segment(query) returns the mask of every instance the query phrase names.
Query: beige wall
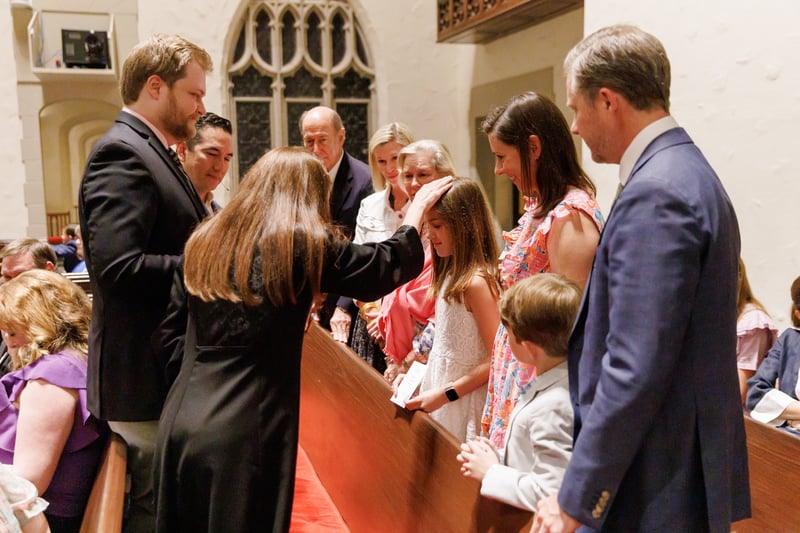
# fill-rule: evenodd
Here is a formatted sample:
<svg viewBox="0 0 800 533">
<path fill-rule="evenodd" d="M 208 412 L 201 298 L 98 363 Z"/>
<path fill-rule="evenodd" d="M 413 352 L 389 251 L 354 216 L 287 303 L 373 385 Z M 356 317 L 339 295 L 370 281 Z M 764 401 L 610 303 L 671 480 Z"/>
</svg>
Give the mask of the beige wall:
<svg viewBox="0 0 800 533">
<path fill-rule="evenodd" d="M 608 24 L 628 22 L 636 24 L 660 38 L 664 44 L 672 64 L 672 113 L 687 130 L 719 174 L 736 208 L 742 239 L 742 254 L 754 292 L 783 327 L 788 326 L 789 288 L 794 278 L 800 275 L 800 234 L 795 232 L 800 194 L 800 161 L 797 157 L 795 132 L 800 121 L 800 65 L 796 54 L 800 47 L 800 3 L 792 0 L 777 0 L 766 2 L 718 0 L 657 2 L 653 0 L 585 0 L 585 29 L 588 33 Z M 584 161 L 592 176 L 601 176 L 601 195 L 607 206 L 615 188 L 617 166 L 601 168 Z"/>
<path fill-rule="evenodd" d="M 17 81 L 14 50 L 15 33 L 13 29 L 12 14 L 7 2 L 0 6 L 0 72 L 4 73 L 0 78 L 0 153 L 0 168 L 3 172 L 0 176 L 0 239 L 8 236 L 25 234 L 28 218 L 28 211 L 23 200 L 24 195 L 25 169 L 22 163 L 22 125 L 19 113 L 17 91 Z"/>
</svg>

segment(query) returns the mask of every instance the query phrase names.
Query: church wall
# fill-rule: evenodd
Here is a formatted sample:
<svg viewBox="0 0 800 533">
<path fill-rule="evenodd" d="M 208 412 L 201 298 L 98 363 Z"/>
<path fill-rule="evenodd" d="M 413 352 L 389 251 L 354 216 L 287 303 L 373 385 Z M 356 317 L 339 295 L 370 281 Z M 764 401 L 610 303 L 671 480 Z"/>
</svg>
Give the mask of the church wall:
<svg viewBox="0 0 800 533">
<path fill-rule="evenodd" d="M 22 124 L 19 111 L 15 54 L 13 23 L 11 11 L 7 3 L 0 7 L 0 72 L 4 73 L 0 78 L 0 232 L 0 238 L 25 234 L 28 217 L 28 210 L 24 202 L 25 169 L 22 162 Z"/>
</svg>

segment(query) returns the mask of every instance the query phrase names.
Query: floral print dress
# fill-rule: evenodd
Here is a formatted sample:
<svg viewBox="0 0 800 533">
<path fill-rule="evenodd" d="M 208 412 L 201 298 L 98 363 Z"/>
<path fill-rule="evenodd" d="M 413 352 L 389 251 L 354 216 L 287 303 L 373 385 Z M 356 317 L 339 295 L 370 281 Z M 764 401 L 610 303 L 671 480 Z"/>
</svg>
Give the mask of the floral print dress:
<svg viewBox="0 0 800 533">
<path fill-rule="evenodd" d="M 533 198 L 525 197 L 525 212 L 514 229 L 503 233 L 505 247 L 499 258 L 501 282 L 505 290 L 517 281 L 537 273 L 550 271 L 550 260 L 547 250 L 547 239 L 554 220 L 565 217 L 575 211 L 582 212 L 591 219 L 600 231 L 603 224 L 603 218 L 596 200 L 585 191 L 573 187 L 555 208 L 542 217 L 534 217 L 538 205 Z M 511 350 L 506 329 L 501 323 L 494 341 L 488 387 L 488 393 L 481 423 L 482 434 L 488 437 L 498 449 L 503 449 L 508 421 L 519 397 L 536 375 L 535 369 L 520 365 Z"/>
</svg>

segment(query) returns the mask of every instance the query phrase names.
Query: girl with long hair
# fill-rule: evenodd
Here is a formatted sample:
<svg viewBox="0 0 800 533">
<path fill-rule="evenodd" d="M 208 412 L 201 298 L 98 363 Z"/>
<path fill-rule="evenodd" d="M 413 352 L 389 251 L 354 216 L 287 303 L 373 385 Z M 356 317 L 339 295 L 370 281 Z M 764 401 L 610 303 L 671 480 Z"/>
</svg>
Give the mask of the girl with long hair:
<svg viewBox="0 0 800 533">
<path fill-rule="evenodd" d="M 471 439 L 480 434 L 480 417 L 485 400 L 492 344 L 500 319 L 497 303 L 499 292 L 497 264 L 497 248 L 491 212 L 479 183 L 466 178 L 455 178 L 452 187 L 429 212 L 426 221 L 430 242 L 433 249 L 433 271 L 429 294 L 436 303 L 436 336 L 427 361 L 427 370 L 418 395 L 405 404 L 407 408 L 426 411 L 460 440 Z"/>
</svg>

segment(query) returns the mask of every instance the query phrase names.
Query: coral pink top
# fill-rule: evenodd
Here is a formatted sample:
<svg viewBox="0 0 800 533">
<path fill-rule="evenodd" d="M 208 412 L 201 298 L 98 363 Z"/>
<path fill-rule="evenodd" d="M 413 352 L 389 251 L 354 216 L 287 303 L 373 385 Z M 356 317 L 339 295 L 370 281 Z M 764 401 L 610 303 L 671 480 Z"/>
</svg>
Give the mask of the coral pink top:
<svg viewBox="0 0 800 533">
<path fill-rule="evenodd" d="M 778 331 L 774 323 L 768 315 L 756 305 L 748 302 L 743 309 L 737 321 L 737 367 L 743 370 L 755 371 L 777 338 Z"/>
</svg>

